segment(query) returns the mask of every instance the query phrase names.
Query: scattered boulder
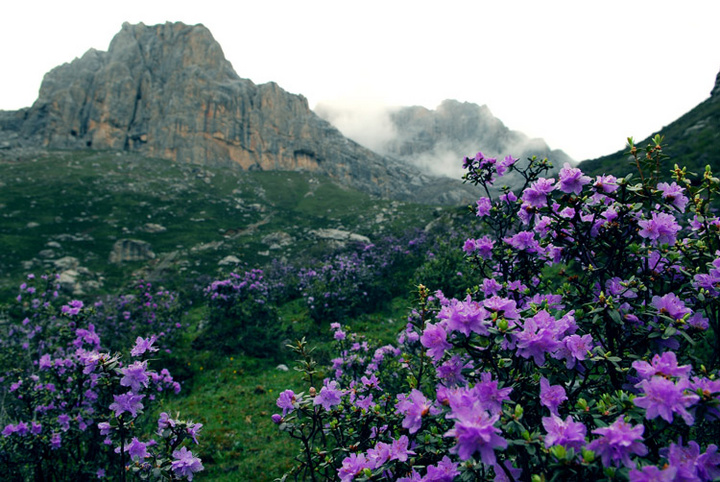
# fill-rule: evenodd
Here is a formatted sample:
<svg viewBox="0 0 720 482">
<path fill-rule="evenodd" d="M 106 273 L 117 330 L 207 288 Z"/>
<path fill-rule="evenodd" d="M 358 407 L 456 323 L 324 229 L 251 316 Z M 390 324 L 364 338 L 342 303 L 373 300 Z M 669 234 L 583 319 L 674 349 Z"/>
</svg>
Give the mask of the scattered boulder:
<svg viewBox="0 0 720 482">
<path fill-rule="evenodd" d="M 287 233 L 280 231 L 266 235 L 261 239 L 262 243 L 268 245 L 270 250 L 280 249 L 283 247 L 291 245 L 294 241 L 294 238 Z"/>
<path fill-rule="evenodd" d="M 372 243 L 368 237 L 340 229 L 329 228 L 327 229 L 318 229 L 309 231 L 310 234 L 320 239 L 342 243 L 353 242 L 368 244 Z"/>
<path fill-rule="evenodd" d="M 54 266 L 60 271 L 71 270 L 76 270 L 80 264 L 78 259 L 74 257 L 70 256 L 66 256 L 59 259 L 53 261 Z"/>
<path fill-rule="evenodd" d="M 125 262 L 150 260 L 155 258 L 155 254 L 152 250 L 150 243 L 141 240 L 131 239 L 119 239 L 114 245 L 109 257 L 109 263 L 118 264 Z"/>
<path fill-rule="evenodd" d="M 161 233 L 167 231 L 167 228 L 159 224 L 153 223 L 146 223 L 141 229 L 141 231 L 148 233 Z"/>
<path fill-rule="evenodd" d="M 241 263 L 241 260 L 237 257 L 233 255 L 228 255 L 218 262 L 218 265 L 223 266 L 232 265 L 236 265 Z"/>
</svg>

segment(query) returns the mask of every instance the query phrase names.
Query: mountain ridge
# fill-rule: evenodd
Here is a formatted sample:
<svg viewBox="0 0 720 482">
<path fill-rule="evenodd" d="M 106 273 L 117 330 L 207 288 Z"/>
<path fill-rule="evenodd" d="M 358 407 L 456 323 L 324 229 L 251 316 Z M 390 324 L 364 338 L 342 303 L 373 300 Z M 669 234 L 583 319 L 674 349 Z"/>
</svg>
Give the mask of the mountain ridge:
<svg viewBox="0 0 720 482">
<path fill-rule="evenodd" d="M 410 201 L 462 204 L 475 198 L 474 189 L 455 180 L 431 177 L 395 159 L 379 155 L 344 137 L 337 129 L 310 110 L 305 96 L 287 93 L 273 82 L 258 85 L 239 77 L 208 29 L 203 26 L 168 23 L 152 26 L 125 24 L 111 42 L 107 52 L 91 49 L 81 57 L 53 69 L 44 76 L 38 98 L 30 108 L 0 114 L 1 142 L 4 148 L 23 146 L 63 149 L 119 150 L 200 165 L 234 164 L 248 170 L 299 170 L 323 173 L 340 183 L 380 197 Z"/>
<path fill-rule="evenodd" d="M 634 140 L 635 146 L 644 147 L 651 143 L 651 139 L 658 134 L 664 137 L 663 152 L 670 156 L 669 164 L 661 166 L 661 177 L 666 180 L 670 179 L 670 171 L 675 164 L 687 167 L 688 171 L 702 175 L 706 165 L 710 165 L 716 176 L 720 170 L 720 73 L 719 71 L 709 97 L 674 121 L 658 130 L 643 140 Z M 635 171 L 634 163 L 630 163 L 630 157 L 624 149 L 601 157 L 582 161 L 578 166 L 590 175 L 609 174 L 622 176 Z"/>
</svg>

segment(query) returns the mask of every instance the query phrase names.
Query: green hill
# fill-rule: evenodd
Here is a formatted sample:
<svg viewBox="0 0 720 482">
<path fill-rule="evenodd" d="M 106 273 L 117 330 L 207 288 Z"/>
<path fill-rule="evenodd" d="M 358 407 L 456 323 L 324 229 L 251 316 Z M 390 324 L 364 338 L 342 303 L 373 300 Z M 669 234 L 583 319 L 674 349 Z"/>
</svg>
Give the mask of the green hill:
<svg viewBox="0 0 720 482">
<path fill-rule="evenodd" d="M 0 273 L 0 287 L 4 298 L 13 292 L 25 272 L 64 272 L 66 289 L 88 294 L 113 291 L 131 278 L 144 277 L 170 287 L 240 265 L 261 266 L 271 260 L 318 256 L 364 237 L 370 241 L 412 227 L 423 227 L 433 219 L 439 208 L 378 199 L 337 184 L 323 175 L 297 172 L 234 170 L 230 168 L 211 168 L 107 151 L 52 151 L 36 155 L 0 157 Z"/>
<path fill-rule="evenodd" d="M 710 165 L 714 172 L 720 171 L 720 83 L 717 82 L 711 97 L 678 119 L 642 141 L 635 140 L 635 144 L 639 147 L 645 147 L 656 134 L 664 135 L 664 143 L 667 148 L 663 151 L 671 157 L 667 166 L 661 166 L 661 174 L 667 179 L 670 171 L 676 163 L 681 166 L 687 166 L 689 172 L 702 173 L 706 165 Z M 580 165 L 584 172 L 594 175 L 604 174 L 613 174 L 617 176 L 622 176 L 635 171 L 634 164 L 628 161 L 629 157 L 625 151 L 619 151 L 613 154 L 591 160 L 584 161 Z"/>
</svg>

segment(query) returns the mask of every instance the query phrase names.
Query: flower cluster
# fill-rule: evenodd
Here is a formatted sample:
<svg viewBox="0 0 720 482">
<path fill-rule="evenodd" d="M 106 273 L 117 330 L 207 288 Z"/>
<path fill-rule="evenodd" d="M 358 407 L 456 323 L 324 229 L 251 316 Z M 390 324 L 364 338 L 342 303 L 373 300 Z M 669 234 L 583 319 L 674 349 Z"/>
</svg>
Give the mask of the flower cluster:
<svg viewBox="0 0 720 482">
<path fill-rule="evenodd" d="M 709 170 L 695 185 L 676 167 L 674 183 L 661 182 L 642 170 L 640 182 L 606 175 L 593 178 L 568 164 L 553 172 L 549 161 L 533 159 L 522 169 L 511 156 L 500 162 L 480 154 L 465 160 L 466 180 L 482 187 L 485 194 L 472 208 L 476 232 L 460 244 L 474 275 L 465 294 L 458 299 L 419 286 L 417 309 L 412 312 L 396 346 L 382 348 L 393 357 L 370 367 L 370 349 L 357 342 L 357 336 L 338 324 L 331 325 L 340 354 L 319 391 L 311 384 L 307 394 L 283 393 L 277 403 L 284 413 L 273 416 L 280 428 L 303 443 L 303 455 L 293 473 L 318 479 L 467 480 L 715 480 L 720 474 L 720 457 L 716 445 L 720 415 L 720 298 L 720 223 L 709 202 L 720 193 L 720 183 Z M 663 151 L 658 137 L 643 155 L 631 144 L 638 167 L 659 166 Z M 526 183 L 520 192 L 493 185 L 511 170 Z M 391 448 L 402 441 L 400 456 Z"/>
<path fill-rule="evenodd" d="M 20 304 L 10 312 L 11 318 L 0 338 L 0 389 L 4 398 L 0 444 L 2 474 L 11 479 L 30 480 L 51 473 L 62 480 L 83 480 L 97 476 L 119 476 L 130 469 L 146 480 L 156 470 L 155 479 L 173 473 L 177 479 L 192 479 L 192 473 L 203 469 L 199 459 L 190 460 L 182 443 L 187 438 L 197 442 L 196 435 L 201 425 L 172 422 L 187 431 L 185 436 L 158 433 L 156 439 L 143 436 L 144 410 L 165 393 L 179 393 L 180 386 L 165 368 L 158 372 L 150 368 L 150 359 L 157 351 L 157 335 L 137 336 L 127 358 L 119 354 L 112 354 L 103 347 L 101 332 L 92 321 L 98 322 L 96 306 L 73 299 L 63 304 L 57 292 L 56 278 L 44 276 L 37 280 L 31 274 L 21 288 Z M 176 467 L 173 450 L 184 450 L 178 457 L 191 464 Z M 34 280 L 48 283 L 45 290 L 33 286 Z"/>
</svg>

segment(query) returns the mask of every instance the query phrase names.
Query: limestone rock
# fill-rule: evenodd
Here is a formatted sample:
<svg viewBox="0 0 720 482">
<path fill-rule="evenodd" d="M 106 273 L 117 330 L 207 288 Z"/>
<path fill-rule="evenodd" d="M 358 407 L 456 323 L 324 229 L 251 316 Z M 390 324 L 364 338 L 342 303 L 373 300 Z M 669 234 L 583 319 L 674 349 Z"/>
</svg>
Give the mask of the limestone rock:
<svg viewBox="0 0 720 482">
<path fill-rule="evenodd" d="M 351 186 L 377 196 L 435 203 L 423 189 L 428 186 L 437 189 L 464 192 L 469 202 L 476 197 L 475 190 L 456 181 L 428 176 L 400 161 L 379 155 L 346 138 L 335 128 L 310 110 L 305 97 L 288 93 L 272 82 L 259 85 L 238 76 L 207 28 L 203 26 L 173 23 L 151 26 L 125 23 L 106 51 L 90 50 L 81 57 L 55 68 L 45 75 L 37 101 L 21 114 L 0 116 L 0 128 L 39 142 L 48 148 L 124 150 L 181 162 L 205 165 L 237 165 L 245 169 L 314 171 L 326 174 L 341 184 Z"/>
<path fill-rule="evenodd" d="M 149 233 L 161 233 L 167 231 L 167 228 L 159 224 L 155 223 L 147 223 L 140 229 L 144 232 Z"/>
<path fill-rule="evenodd" d="M 218 265 L 222 266 L 233 265 L 237 265 L 241 263 L 241 260 L 237 257 L 233 255 L 229 255 L 221 259 L 218 263 Z"/>
<path fill-rule="evenodd" d="M 345 245 L 348 242 L 353 242 L 357 243 L 370 244 L 371 242 L 368 237 L 340 229 L 329 228 L 327 229 L 310 230 L 309 233 L 317 238 L 333 242 L 334 245 L 341 246 Z"/>
<path fill-rule="evenodd" d="M 150 243 L 141 240 L 129 239 L 120 239 L 114 243 L 113 248 L 108 259 L 110 263 L 119 264 L 124 262 L 141 261 L 151 260 L 155 258 L 155 254 L 152 250 Z"/>
</svg>

